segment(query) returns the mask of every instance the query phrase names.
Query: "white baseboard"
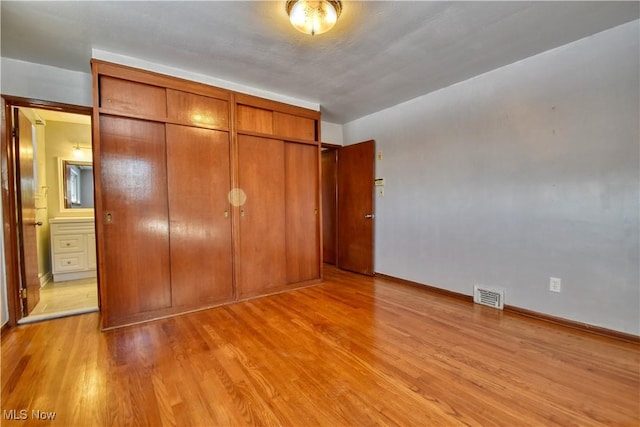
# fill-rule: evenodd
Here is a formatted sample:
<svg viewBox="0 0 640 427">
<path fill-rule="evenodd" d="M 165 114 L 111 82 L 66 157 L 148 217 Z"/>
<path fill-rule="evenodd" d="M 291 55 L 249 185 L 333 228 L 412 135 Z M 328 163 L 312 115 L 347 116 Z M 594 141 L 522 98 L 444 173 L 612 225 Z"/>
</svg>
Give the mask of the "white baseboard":
<svg viewBox="0 0 640 427">
<path fill-rule="evenodd" d="M 75 272 L 67 273 L 59 273 L 54 275 L 53 278 L 54 282 L 73 280 L 92 278 L 97 278 L 97 270 L 90 270 L 88 271 Z"/>
<path fill-rule="evenodd" d="M 47 272 L 47 273 L 39 275 L 40 287 L 44 287 L 48 282 L 52 281 L 53 277 L 53 276 L 51 272 Z"/>
</svg>

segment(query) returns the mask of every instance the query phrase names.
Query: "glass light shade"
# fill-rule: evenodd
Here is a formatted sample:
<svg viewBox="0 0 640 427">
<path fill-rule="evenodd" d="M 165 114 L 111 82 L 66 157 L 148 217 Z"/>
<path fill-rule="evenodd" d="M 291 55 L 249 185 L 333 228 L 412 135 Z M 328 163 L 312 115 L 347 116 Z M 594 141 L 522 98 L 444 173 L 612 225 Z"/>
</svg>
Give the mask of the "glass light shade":
<svg viewBox="0 0 640 427">
<path fill-rule="evenodd" d="M 291 24 L 298 30 L 304 33 L 312 35 L 321 34 L 326 32 L 334 26 L 341 11 L 341 3 L 338 1 L 322 0 L 289 0 L 286 5 L 287 11 L 289 15 Z"/>
</svg>

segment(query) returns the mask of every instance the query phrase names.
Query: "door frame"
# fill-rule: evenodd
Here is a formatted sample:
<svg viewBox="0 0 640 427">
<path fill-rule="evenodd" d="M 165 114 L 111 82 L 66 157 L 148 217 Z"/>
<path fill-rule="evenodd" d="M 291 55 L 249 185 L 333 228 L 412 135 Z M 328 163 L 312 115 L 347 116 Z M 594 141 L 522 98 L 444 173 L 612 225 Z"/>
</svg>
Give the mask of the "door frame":
<svg viewBox="0 0 640 427">
<path fill-rule="evenodd" d="M 342 145 L 327 143 L 321 143 L 320 164 L 320 188 L 319 193 L 322 197 L 322 176 L 323 172 L 322 163 L 322 159 L 323 149 L 329 152 L 333 152 L 335 156 L 336 170 L 337 172 L 338 154 L 339 150 L 342 146 Z M 333 184 L 335 188 L 335 208 L 333 213 L 334 233 L 334 248 L 333 248 L 336 258 L 333 265 L 337 266 L 337 254 L 338 250 L 337 233 L 338 209 L 337 197 L 338 189 L 337 176 L 335 176 Z M 324 265 L 324 243 L 323 236 L 327 231 L 323 225 L 322 229 L 322 234 L 320 239 L 321 243 L 321 256 L 322 262 Z M 324 206 L 325 201 L 322 199 L 322 206 Z M 322 216 L 321 223 L 323 224 L 324 216 Z"/>
<path fill-rule="evenodd" d="M 2 110 L 0 140 L 0 153 L 2 204 L 4 251 L 4 261 L 6 280 L 7 303 L 8 317 L 7 326 L 14 327 L 22 316 L 20 292 L 22 285 L 18 239 L 18 227 L 23 227 L 18 222 L 17 211 L 18 207 L 17 200 L 16 181 L 19 157 L 15 150 L 13 131 L 14 127 L 12 111 L 13 107 L 33 108 L 51 110 L 92 116 L 94 108 L 30 98 L 16 97 L 2 94 L 0 104 Z"/>
</svg>

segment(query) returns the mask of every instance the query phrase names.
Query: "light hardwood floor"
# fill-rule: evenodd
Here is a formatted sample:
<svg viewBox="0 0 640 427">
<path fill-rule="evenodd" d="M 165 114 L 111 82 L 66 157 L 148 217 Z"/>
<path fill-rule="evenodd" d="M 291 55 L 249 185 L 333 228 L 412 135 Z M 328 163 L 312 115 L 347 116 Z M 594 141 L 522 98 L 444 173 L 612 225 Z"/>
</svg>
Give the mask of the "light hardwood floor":
<svg viewBox="0 0 640 427">
<path fill-rule="evenodd" d="M 526 425 L 637 426 L 640 422 L 640 349 L 638 345 L 553 325 L 430 293 L 418 288 L 328 269 L 322 285 L 103 333 L 98 330 L 99 319 L 96 313 L 16 327 L 2 337 L 2 411 L 27 409 L 29 420 L 16 422 L 3 420 L 2 425 L 56 425 L 60 426 L 123 425 L 230 425 L 343 426 L 388 425 L 410 426 L 491 425 L 520 426 Z M 53 423 L 31 419 L 32 410 L 56 412 Z"/>
</svg>

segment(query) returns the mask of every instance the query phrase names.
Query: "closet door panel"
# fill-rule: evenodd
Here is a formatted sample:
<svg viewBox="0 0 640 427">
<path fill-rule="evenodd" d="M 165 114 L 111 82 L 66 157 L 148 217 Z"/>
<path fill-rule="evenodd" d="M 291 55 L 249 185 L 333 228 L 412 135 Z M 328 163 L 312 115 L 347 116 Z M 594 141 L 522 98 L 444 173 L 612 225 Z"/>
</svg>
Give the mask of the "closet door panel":
<svg viewBox="0 0 640 427">
<path fill-rule="evenodd" d="M 290 138 L 314 141 L 315 139 L 315 120 L 307 118 L 279 112 L 273 112 L 274 130 L 274 134 L 286 138 Z"/>
<path fill-rule="evenodd" d="M 227 101 L 200 95 L 175 90 L 171 89 L 167 89 L 167 110 L 168 118 L 182 123 L 198 126 L 220 128 L 226 130 L 229 125 L 229 113 Z"/>
<path fill-rule="evenodd" d="M 167 157 L 170 233 L 172 300 L 174 306 L 193 306 L 230 300 L 233 296 L 232 279 L 231 227 L 228 196 L 230 188 L 229 138 L 226 132 L 173 125 L 167 125 Z"/>
<path fill-rule="evenodd" d="M 237 287 L 239 297 L 257 295 L 272 288 L 284 285 L 286 281 L 285 238 L 285 157 L 284 142 L 279 140 L 239 135 L 238 140 L 239 175 L 239 187 L 246 193 L 246 202 L 239 207 L 240 213 L 239 253 L 236 259 L 238 264 Z"/>
<path fill-rule="evenodd" d="M 273 134 L 273 112 L 271 111 L 244 105 L 237 105 L 236 113 L 237 119 L 237 127 L 239 131 L 257 132 L 267 134 Z"/>
<path fill-rule="evenodd" d="M 319 265 L 318 190 L 318 146 L 290 143 L 285 143 L 285 183 L 286 205 L 286 243 L 287 283 L 293 283 L 320 278 Z"/>
<path fill-rule="evenodd" d="M 110 322 L 120 318 L 171 306 L 166 178 L 165 137 L 164 124 L 124 118 L 100 116 L 100 154 L 101 188 L 103 212 L 96 213 L 102 223 L 104 248 L 101 277 L 105 280 L 107 316 Z"/>
<path fill-rule="evenodd" d="M 104 76 L 100 76 L 100 107 L 124 114 L 129 115 L 143 116 L 153 118 L 165 118 L 167 113 L 166 100 L 166 92 L 165 88 Z"/>
</svg>

